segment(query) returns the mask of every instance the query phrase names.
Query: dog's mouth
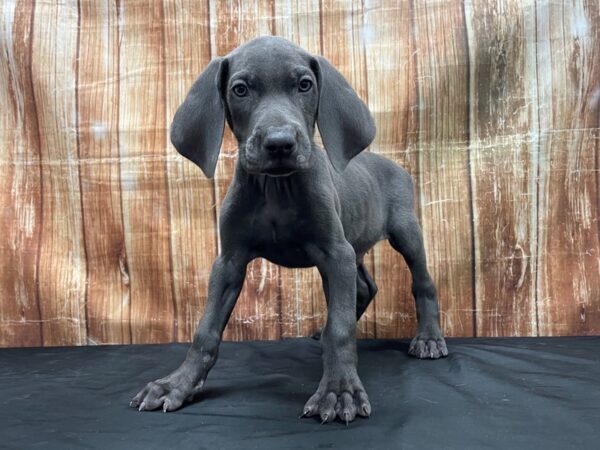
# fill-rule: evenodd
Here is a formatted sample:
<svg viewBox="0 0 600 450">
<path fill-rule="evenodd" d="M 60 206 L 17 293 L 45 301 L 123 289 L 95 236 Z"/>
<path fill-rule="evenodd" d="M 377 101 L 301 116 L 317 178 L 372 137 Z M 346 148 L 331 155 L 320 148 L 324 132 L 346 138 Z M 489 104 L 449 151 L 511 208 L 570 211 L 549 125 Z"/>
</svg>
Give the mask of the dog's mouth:
<svg viewBox="0 0 600 450">
<path fill-rule="evenodd" d="M 287 176 L 307 168 L 306 162 L 307 158 L 303 155 L 294 155 L 290 157 L 272 158 L 264 162 L 261 166 L 259 172 L 266 175 L 274 177 L 280 177 Z"/>
<path fill-rule="evenodd" d="M 260 174 L 275 177 L 281 177 L 288 176 L 302 169 L 295 161 L 285 159 L 285 160 L 261 162 L 246 158 L 245 168 L 249 173 Z"/>
<path fill-rule="evenodd" d="M 281 177 L 288 176 L 292 174 L 298 170 L 294 168 L 282 167 L 274 167 L 272 168 L 266 169 L 262 171 L 262 173 L 268 176 L 277 177 Z"/>
</svg>

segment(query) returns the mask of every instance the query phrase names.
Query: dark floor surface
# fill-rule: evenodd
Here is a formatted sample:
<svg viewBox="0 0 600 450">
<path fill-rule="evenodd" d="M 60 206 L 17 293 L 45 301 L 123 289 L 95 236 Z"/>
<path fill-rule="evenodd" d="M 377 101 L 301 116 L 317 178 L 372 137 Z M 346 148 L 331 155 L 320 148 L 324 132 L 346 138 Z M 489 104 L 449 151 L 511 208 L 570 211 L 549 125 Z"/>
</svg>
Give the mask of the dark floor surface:
<svg viewBox="0 0 600 450">
<path fill-rule="evenodd" d="M 193 403 L 174 413 L 140 412 L 128 406 L 129 400 L 146 382 L 161 377 L 179 365 L 186 353 L 187 344 L 62 348 L 0 349 L 0 448 L 29 449 L 229 449 L 463 449 L 600 449 L 600 337 L 578 338 L 448 339 L 451 356 L 441 361 L 420 361 L 407 356 L 408 341 L 359 341 L 359 371 L 374 410 L 370 419 L 359 418 L 348 426 L 339 422 L 323 425 L 315 418 L 299 419 L 303 404 L 317 387 L 321 372 L 319 342 L 307 338 L 273 342 L 223 343 L 220 358 L 209 377 L 204 393 Z"/>
</svg>

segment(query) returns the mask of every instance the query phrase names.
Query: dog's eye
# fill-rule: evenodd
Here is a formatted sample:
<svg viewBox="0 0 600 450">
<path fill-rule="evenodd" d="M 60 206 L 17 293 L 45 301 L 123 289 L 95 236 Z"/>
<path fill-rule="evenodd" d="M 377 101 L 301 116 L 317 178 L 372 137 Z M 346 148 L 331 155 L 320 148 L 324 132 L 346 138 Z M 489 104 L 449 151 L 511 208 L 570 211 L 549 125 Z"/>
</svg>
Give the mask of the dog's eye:
<svg viewBox="0 0 600 450">
<path fill-rule="evenodd" d="M 298 86 L 299 91 L 301 92 L 305 92 L 309 91 L 312 87 L 313 84 L 311 80 L 307 79 L 302 79 L 304 80 L 301 80 Z"/>
<path fill-rule="evenodd" d="M 243 84 L 238 84 L 234 86 L 233 85 L 232 91 L 233 89 L 234 94 L 239 97 L 245 97 L 248 93 L 248 88 Z"/>
</svg>

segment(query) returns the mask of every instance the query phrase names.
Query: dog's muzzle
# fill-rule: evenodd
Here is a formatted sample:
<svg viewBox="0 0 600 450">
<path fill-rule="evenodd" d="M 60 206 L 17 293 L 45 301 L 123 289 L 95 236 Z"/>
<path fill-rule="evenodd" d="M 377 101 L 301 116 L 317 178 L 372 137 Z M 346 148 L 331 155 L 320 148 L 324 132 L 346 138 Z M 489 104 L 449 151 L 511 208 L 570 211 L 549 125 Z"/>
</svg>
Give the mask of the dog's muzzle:
<svg viewBox="0 0 600 450">
<path fill-rule="evenodd" d="M 263 139 L 263 151 L 271 158 L 287 158 L 296 150 L 296 133 L 291 129 L 277 129 L 275 130 L 271 130 Z"/>
<path fill-rule="evenodd" d="M 261 140 L 261 151 L 263 163 L 260 171 L 265 174 L 272 176 L 283 176 L 288 175 L 304 167 L 306 160 L 306 155 L 301 154 L 302 150 L 305 146 L 299 133 L 294 126 L 269 127 L 265 132 Z"/>
</svg>

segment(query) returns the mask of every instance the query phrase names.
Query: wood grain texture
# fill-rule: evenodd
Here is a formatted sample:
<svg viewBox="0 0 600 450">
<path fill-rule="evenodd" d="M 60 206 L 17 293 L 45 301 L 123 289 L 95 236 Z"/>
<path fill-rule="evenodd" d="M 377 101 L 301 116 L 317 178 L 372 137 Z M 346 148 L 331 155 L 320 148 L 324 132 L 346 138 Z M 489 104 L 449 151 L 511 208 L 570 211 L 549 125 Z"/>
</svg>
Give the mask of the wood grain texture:
<svg viewBox="0 0 600 450">
<path fill-rule="evenodd" d="M 281 35 L 334 63 L 370 107 L 379 131 L 370 149 L 403 165 L 415 180 L 415 210 L 422 223 L 430 271 L 440 293 L 442 330 L 449 336 L 590 335 L 600 331 L 600 0 L 401 0 L 260 0 L 253 3 L 239 0 L 73 0 L 61 1 L 7 0 L 0 7 L 0 167 L 0 346 L 69 345 L 189 341 L 204 310 L 211 265 L 219 250 L 218 215 L 237 160 L 236 143 L 227 129 L 214 180 L 206 180 L 199 169 L 176 153 L 168 140 L 168 126 L 192 83 L 210 60 L 259 35 Z M 225 339 L 271 339 L 311 335 L 327 318 L 321 281 L 316 269 L 286 270 L 259 258 L 249 265 L 246 283 L 224 335 Z M 364 257 L 380 292 L 357 327 L 361 337 L 410 337 L 417 326 L 409 271 L 400 255 L 383 241 Z"/>
<path fill-rule="evenodd" d="M 371 146 L 371 150 L 387 157 L 402 165 L 415 179 L 415 207 L 418 208 L 418 154 L 415 146 L 418 139 L 418 118 L 415 49 L 412 25 L 412 2 L 381 1 L 372 3 L 372 8 L 366 9 L 364 30 L 368 89 L 368 105 L 374 117 L 378 130 L 375 140 Z M 372 274 L 379 290 L 372 306 L 366 312 L 366 321 L 374 325 L 366 330 L 367 336 L 380 338 L 388 335 L 409 336 L 416 331 L 416 314 L 411 289 L 411 275 L 402 257 L 386 242 L 381 242 L 372 250 L 373 258 Z"/>
<path fill-rule="evenodd" d="M 215 217 L 216 212 L 214 184 L 212 180 L 206 179 L 196 166 L 174 152 L 169 141 L 165 142 L 170 209 L 170 242 L 172 255 L 175 308 L 177 328 L 176 341 L 191 341 L 207 299 L 208 280 L 212 263 L 217 254 L 217 236 L 215 232 Z M 164 2 L 166 89 L 166 119 L 169 124 L 177 108 L 183 101 L 192 83 L 211 59 L 209 12 L 207 8 L 196 8 L 197 1 Z"/>
<path fill-rule="evenodd" d="M 131 292 L 129 303 L 130 309 L 131 343 L 162 342 L 176 339 L 177 331 L 170 239 L 170 202 L 168 190 L 166 158 L 167 144 L 165 40 L 164 4 L 157 0 L 151 2 L 137 0 L 119 3 L 119 86 L 119 147 L 123 218 L 128 274 Z"/>
<path fill-rule="evenodd" d="M 417 73 L 419 124 L 418 159 L 418 173 L 420 212 L 429 269 L 437 285 L 441 311 L 441 324 L 443 333 L 458 336 L 471 336 L 473 332 L 473 254 L 472 205 L 468 155 L 469 129 L 469 96 L 468 55 L 463 4 L 458 1 L 441 3 L 433 1 L 414 2 L 414 35 Z"/>
<path fill-rule="evenodd" d="M 21 45 L 31 41 L 34 6 L 26 2 L 17 4 L 8 2 L 3 4 L 0 26 L 2 57 L 7 64 L 0 64 L 0 104 L 4 105 L 4 113 L 0 115 L 0 140 L 3 149 L 0 153 L 0 160 L 3 173 L 0 183 L 0 196 L 2 200 L 0 214 L 0 346 L 34 346 L 43 344 L 38 286 L 38 261 L 41 227 L 41 188 L 40 137 L 35 100 L 33 96 L 33 82 L 31 70 L 31 45 Z"/>
<path fill-rule="evenodd" d="M 600 62 L 600 8 L 598 2 L 578 2 L 536 2 L 538 55 L 537 66 L 539 93 L 540 131 L 538 205 L 537 214 L 539 234 L 538 254 L 539 268 L 537 289 L 539 333 L 551 335 L 573 334 L 580 335 L 600 333 L 600 293 L 599 224 L 598 220 L 600 192 L 599 178 Z"/>
<path fill-rule="evenodd" d="M 316 268 L 294 270 L 281 267 L 279 271 L 279 281 L 281 305 L 280 309 L 281 337 L 308 336 L 324 325 L 326 320 L 326 305 L 321 278 Z M 297 43 L 310 52 L 322 54 L 323 30 L 320 18 L 321 12 L 319 0 L 298 2 L 276 1 L 274 7 L 274 34 L 278 35 Z"/>
<path fill-rule="evenodd" d="M 280 325 L 281 297 L 279 285 L 279 267 L 261 259 L 256 259 L 248 265 L 246 280 L 237 304 L 233 311 L 224 335 L 225 339 L 274 339 L 282 335 Z M 241 0 L 225 1 L 211 1 L 210 8 L 213 55 L 225 55 L 244 42 L 258 36 L 273 34 L 274 21 L 273 17 L 274 5 L 271 1 L 246 2 Z M 234 172 L 237 150 L 237 145 L 232 133 L 227 128 L 215 177 L 217 208 L 218 213 Z"/>
<path fill-rule="evenodd" d="M 535 284 L 537 258 L 535 252 L 537 242 L 536 197 L 538 116 L 536 96 L 535 33 L 535 9 L 533 4 L 523 6 L 521 1 L 508 1 L 503 3 L 469 2 L 465 4 L 467 32 L 469 36 L 470 96 L 470 154 L 473 197 L 476 296 L 476 331 L 478 336 L 512 336 L 537 334 Z"/>
<path fill-rule="evenodd" d="M 41 232 L 38 250 L 38 282 L 43 340 L 44 345 L 80 345 L 87 343 L 85 310 L 86 260 L 79 173 L 79 157 L 77 151 L 76 77 L 78 37 L 79 37 L 77 4 L 73 2 L 52 3 L 48 2 L 35 3 L 33 14 L 31 69 L 33 84 L 33 96 L 36 107 L 40 141 L 41 188 Z"/>
<path fill-rule="evenodd" d="M 87 267 L 86 305 L 88 338 L 89 343 L 131 343 L 130 322 L 130 280 L 124 236 L 121 184 L 119 165 L 119 83 L 114 81 L 119 80 L 119 11 L 116 4 L 107 2 L 79 2 L 79 26 L 80 30 L 77 73 L 77 123 L 79 164 Z"/>
</svg>

